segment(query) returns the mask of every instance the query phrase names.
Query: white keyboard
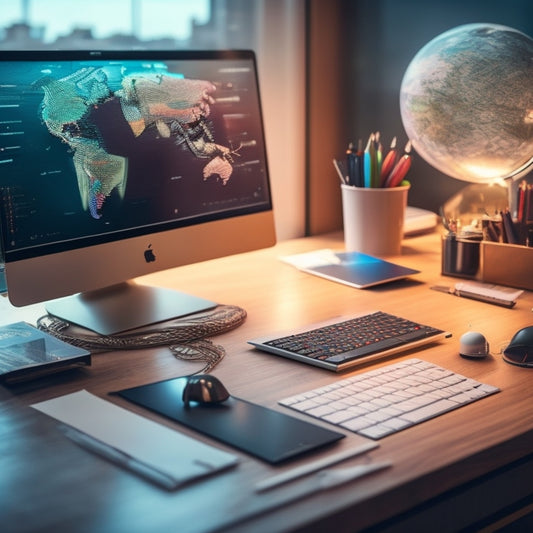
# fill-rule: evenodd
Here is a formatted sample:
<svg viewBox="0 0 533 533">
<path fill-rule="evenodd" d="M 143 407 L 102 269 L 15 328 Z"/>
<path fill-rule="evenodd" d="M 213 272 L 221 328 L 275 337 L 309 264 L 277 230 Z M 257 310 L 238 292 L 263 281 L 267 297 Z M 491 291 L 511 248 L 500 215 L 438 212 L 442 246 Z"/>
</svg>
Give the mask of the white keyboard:
<svg viewBox="0 0 533 533">
<path fill-rule="evenodd" d="M 418 359 L 409 359 L 334 382 L 335 383 L 280 400 L 280 404 L 372 439 L 378 439 L 460 407 L 500 391 L 497 387 L 481 383 L 431 363 Z"/>
</svg>

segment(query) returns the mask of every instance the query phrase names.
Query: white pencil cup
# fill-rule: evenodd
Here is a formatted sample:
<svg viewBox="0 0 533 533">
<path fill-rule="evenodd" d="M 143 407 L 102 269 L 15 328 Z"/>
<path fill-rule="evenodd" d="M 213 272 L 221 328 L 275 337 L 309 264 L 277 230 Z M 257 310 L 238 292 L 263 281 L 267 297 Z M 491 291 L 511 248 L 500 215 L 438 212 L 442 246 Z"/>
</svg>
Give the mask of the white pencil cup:
<svg viewBox="0 0 533 533">
<path fill-rule="evenodd" d="M 405 211 L 410 185 L 390 188 L 365 188 L 350 186 L 342 184 L 342 197 L 345 251 L 355 251 L 376 256 L 399 255 L 401 251 Z"/>
</svg>

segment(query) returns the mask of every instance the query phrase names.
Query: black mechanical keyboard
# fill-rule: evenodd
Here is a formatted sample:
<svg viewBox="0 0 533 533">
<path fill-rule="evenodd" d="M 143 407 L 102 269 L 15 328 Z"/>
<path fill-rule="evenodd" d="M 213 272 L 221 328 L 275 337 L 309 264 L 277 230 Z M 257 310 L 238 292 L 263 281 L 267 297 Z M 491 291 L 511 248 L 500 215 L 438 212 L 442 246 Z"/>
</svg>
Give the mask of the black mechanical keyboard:
<svg viewBox="0 0 533 533">
<path fill-rule="evenodd" d="M 386 356 L 447 337 L 452 335 L 437 328 L 425 325 L 397 316 L 380 311 L 322 325 L 315 325 L 305 331 L 279 336 L 265 337 L 248 342 L 262 350 L 334 371 L 341 371 L 366 361 Z"/>
</svg>

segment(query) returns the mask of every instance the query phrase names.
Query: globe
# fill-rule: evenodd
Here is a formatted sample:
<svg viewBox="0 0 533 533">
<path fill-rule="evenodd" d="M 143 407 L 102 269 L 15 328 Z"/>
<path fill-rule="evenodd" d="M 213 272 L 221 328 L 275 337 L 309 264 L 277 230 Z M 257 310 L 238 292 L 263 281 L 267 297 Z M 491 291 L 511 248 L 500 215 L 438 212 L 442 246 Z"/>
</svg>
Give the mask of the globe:
<svg viewBox="0 0 533 533">
<path fill-rule="evenodd" d="M 506 26 L 490 24 L 468 24 L 451 29 L 433 39 L 416 54 L 406 69 L 400 89 L 400 106 L 402 122 L 416 152 L 436 169 L 454 178 L 475 183 L 489 183 L 501 178 L 517 179 L 533 169 L 533 40 L 525 34 Z"/>
</svg>

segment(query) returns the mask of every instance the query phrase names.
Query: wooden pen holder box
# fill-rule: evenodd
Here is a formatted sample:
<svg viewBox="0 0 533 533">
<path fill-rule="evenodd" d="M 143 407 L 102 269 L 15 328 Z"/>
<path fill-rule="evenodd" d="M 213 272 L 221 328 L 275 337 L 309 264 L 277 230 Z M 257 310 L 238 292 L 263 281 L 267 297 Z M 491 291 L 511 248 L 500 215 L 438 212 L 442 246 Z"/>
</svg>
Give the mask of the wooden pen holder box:
<svg viewBox="0 0 533 533">
<path fill-rule="evenodd" d="M 498 243 L 486 241 L 481 241 L 480 246 L 479 271 L 476 277 L 482 281 L 524 289 L 533 290 L 533 247 L 529 247 L 521 245 Z"/>
</svg>

